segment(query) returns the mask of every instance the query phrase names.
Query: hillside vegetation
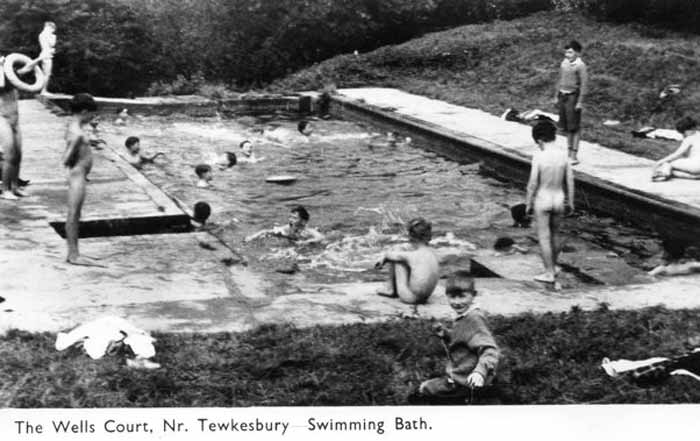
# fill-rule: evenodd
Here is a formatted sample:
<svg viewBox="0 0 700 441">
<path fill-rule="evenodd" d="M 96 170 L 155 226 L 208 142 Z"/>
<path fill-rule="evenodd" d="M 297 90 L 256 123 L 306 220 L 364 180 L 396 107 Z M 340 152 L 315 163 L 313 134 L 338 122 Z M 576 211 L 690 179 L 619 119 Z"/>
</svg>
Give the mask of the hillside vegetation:
<svg viewBox="0 0 700 441">
<path fill-rule="evenodd" d="M 583 56 L 591 74 L 590 92 L 585 102 L 584 139 L 656 159 L 677 146 L 676 142 L 643 140 L 631 137 L 629 131 L 644 125 L 673 128 L 677 119 L 685 113 L 698 116 L 700 105 L 700 36 L 680 33 L 646 25 L 599 22 L 581 13 L 549 11 L 514 20 L 464 26 L 423 36 L 398 45 L 383 47 L 368 53 L 342 55 L 305 69 L 274 83 L 270 90 L 314 90 L 333 85 L 337 87 L 378 86 L 393 87 L 501 115 L 506 108 L 553 110 L 554 85 L 565 42 L 575 37 L 585 46 Z M 670 83 L 682 84 L 682 92 L 665 100 L 659 99 L 659 92 Z M 601 125 L 607 119 L 621 120 L 623 124 L 613 128 Z"/>
</svg>

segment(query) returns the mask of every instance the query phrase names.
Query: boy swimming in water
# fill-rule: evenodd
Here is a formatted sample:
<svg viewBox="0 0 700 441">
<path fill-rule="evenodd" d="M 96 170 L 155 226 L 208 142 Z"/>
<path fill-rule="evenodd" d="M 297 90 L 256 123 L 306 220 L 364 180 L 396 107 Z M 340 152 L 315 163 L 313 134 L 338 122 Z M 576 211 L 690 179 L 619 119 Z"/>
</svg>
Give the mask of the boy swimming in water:
<svg viewBox="0 0 700 441">
<path fill-rule="evenodd" d="M 66 149 L 62 158 L 62 164 L 68 168 L 68 212 L 65 226 L 68 249 L 67 262 L 74 265 L 95 266 L 101 266 L 80 255 L 78 247 L 79 228 L 82 206 L 85 198 L 87 177 L 92 167 L 92 158 L 90 132 L 92 128 L 91 123 L 94 118 L 97 107 L 91 95 L 82 93 L 76 95 L 71 99 L 70 108 L 73 117 L 67 128 L 65 137 L 66 143 Z"/>
<path fill-rule="evenodd" d="M 676 126 L 676 130 L 684 136 L 684 138 L 679 148 L 673 153 L 660 160 L 655 164 L 652 177 L 653 181 L 661 181 L 669 179 L 673 177 L 689 179 L 700 179 L 700 131 L 698 131 L 698 122 L 691 117 L 687 116 L 677 122 Z"/>
<path fill-rule="evenodd" d="M 574 209 L 574 199 L 573 172 L 566 151 L 555 145 L 556 127 L 550 122 L 543 121 L 536 124 L 532 130 L 532 137 L 541 150 L 533 154 L 531 172 L 527 188 L 526 206 L 528 214 L 534 211 L 537 228 L 537 232 L 546 273 L 533 277 L 536 281 L 551 283 L 555 282 L 557 256 L 559 251 L 558 244 L 558 231 L 560 218 L 565 211 L 565 186 L 568 193 L 568 208 L 572 213 Z"/>
<path fill-rule="evenodd" d="M 291 209 L 288 225 L 283 226 L 261 231 L 249 236 L 243 240 L 247 242 L 269 236 L 283 237 L 301 244 L 320 242 L 326 238 L 318 231 L 312 228 L 306 228 L 310 217 L 308 212 L 303 206 L 299 205 Z"/>
<path fill-rule="evenodd" d="M 141 154 L 140 149 L 140 138 L 133 136 L 129 136 L 125 142 L 125 146 L 129 152 L 128 161 L 133 166 L 138 169 L 142 168 L 143 165 L 150 163 L 154 163 L 155 160 L 158 156 L 165 155 L 161 152 L 156 153 L 149 157 Z"/>
<path fill-rule="evenodd" d="M 244 140 L 239 144 L 241 154 L 238 158 L 238 162 L 245 163 L 256 163 L 265 159 L 264 157 L 259 157 L 261 158 L 256 157 L 253 148 L 252 142 L 248 140 Z"/>
<path fill-rule="evenodd" d="M 200 188 L 208 188 L 210 185 L 210 181 L 213 179 L 211 166 L 204 164 L 198 164 L 195 168 L 195 174 L 197 175 L 198 179 L 196 186 Z"/>
<path fill-rule="evenodd" d="M 384 291 L 377 291 L 378 295 L 389 297 L 398 297 L 402 302 L 410 304 L 418 304 L 425 303 L 434 290 L 439 278 L 439 265 L 438 260 L 429 244 L 432 237 L 431 224 L 423 218 L 416 218 L 409 221 L 406 225 L 409 237 L 409 250 L 388 251 L 380 261 L 374 266 L 379 269 L 383 267 L 386 263 L 390 263 L 389 279 Z"/>
</svg>

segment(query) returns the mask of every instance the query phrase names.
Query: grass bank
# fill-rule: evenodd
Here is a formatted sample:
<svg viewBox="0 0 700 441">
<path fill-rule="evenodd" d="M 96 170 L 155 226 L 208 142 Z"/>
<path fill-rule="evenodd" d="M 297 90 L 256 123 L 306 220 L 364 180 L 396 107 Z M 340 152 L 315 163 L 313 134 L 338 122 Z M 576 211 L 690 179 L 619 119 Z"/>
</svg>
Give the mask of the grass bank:
<svg viewBox="0 0 700 441">
<path fill-rule="evenodd" d="M 598 22 L 579 13 L 543 12 L 519 19 L 465 26 L 426 35 L 399 45 L 386 46 L 365 54 L 337 56 L 273 83 L 272 90 L 314 90 L 332 84 L 338 87 L 381 86 L 394 87 L 464 106 L 482 109 L 499 116 L 506 108 L 556 110 L 552 100 L 564 43 L 574 37 L 584 44 L 584 58 L 591 72 L 590 93 L 585 104 L 583 139 L 655 160 L 677 147 L 678 143 L 670 141 L 642 140 L 631 137 L 630 131 L 646 125 L 673 129 L 676 119 L 685 114 L 699 115 L 700 102 L 700 36 L 680 33 L 644 25 Z M 662 102 L 658 93 L 670 83 L 681 83 L 682 93 Z M 609 128 L 601 123 L 608 119 L 620 120 L 623 124 Z"/>
<path fill-rule="evenodd" d="M 431 321 L 406 319 L 382 324 L 296 329 L 288 327 L 264 327 L 247 333 L 202 335 L 159 334 L 156 359 L 164 367 L 154 371 L 130 371 L 119 356 L 93 361 L 76 349 L 58 352 L 53 347 L 55 335 L 13 331 L 0 339 L 0 407 L 95 407 L 319 405 L 402 405 L 408 392 L 423 379 L 441 372 L 444 360 L 443 351 L 438 340 L 431 336 Z M 492 318 L 491 324 L 505 355 L 499 374 L 501 382 L 499 400 L 503 404 L 644 403 L 700 403 L 700 390 L 686 377 L 674 378 L 655 389 L 642 389 L 625 382 L 608 378 L 599 367 L 602 357 L 638 359 L 681 353 L 700 333 L 700 316 L 697 310 L 671 311 L 661 308 L 632 311 L 613 311 L 603 308 L 590 313 L 574 309 L 568 313 Z"/>
</svg>

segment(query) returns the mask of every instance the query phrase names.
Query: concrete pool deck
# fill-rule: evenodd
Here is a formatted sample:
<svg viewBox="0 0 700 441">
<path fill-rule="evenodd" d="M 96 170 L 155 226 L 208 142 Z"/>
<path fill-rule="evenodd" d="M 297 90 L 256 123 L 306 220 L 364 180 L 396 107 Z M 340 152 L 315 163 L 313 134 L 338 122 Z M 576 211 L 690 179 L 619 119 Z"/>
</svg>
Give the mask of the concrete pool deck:
<svg viewBox="0 0 700 441">
<path fill-rule="evenodd" d="M 49 225 L 50 220 L 63 220 L 65 208 L 65 172 L 60 165 L 66 119 L 55 116 L 36 101 L 22 100 L 20 104 L 21 125 L 24 137 L 23 177 L 33 181 L 27 190 L 29 196 L 18 202 L 0 201 L 0 241 L 0 295 L 6 300 L 0 303 L 0 331 L 14 328 L 35 331 L 63 330 L 106 314 L 122 316 L 136 325 L 152 331 L 187 332 L 243 331 L 264 324 L 289 322 L 297 326 L 330 325 L 388 320 L 405 316 L 448 318 L 452 314 L 439 287 L 427 305 L 413 307 L 374 294 L 379 285 L 375 283 L 355 283 L 324 285 L 310 283 L 301 272 L 291 276 L 282 287 L 270 284 L 266 275 L 240 265 L 230 265 L 231 252 L 206 233 L 158 234 L 85 238 L 80 241 L 82 253 L 102 258 L 107 268 L 90 268 L 70 266 L 65 263 L 65 242 Z M 492 278 L 478 279 L 480 306 L 489 313 L 507 315 L 566 311 L 577 305 L 584 309 L 595 309 L 603 301 L 615 309 L 630 309 L 663 304 L 670 308 L 700 308 L 700 296 L 696 295 L 700 275 L 661 280 L 653 283 L 553 291 L 533 282 Z M 95 162 L 84 210 L 84 220 L 106 220 L 137 216 L 185 216 L 184 212 L 161 191 L 127 164 L 116 152 L 108 148 L 95 151 Z M 106 138 L 110 146 L 121 147 L 120 140 Z"/>
</svg>

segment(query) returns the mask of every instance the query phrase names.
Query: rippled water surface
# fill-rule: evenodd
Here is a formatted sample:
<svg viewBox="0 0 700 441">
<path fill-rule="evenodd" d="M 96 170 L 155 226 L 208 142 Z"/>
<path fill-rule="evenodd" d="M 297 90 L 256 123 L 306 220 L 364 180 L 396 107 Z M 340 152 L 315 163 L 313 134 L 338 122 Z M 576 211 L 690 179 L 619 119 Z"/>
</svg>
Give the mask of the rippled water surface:
<svg viewBox="0 0 700 441">
<path fill-rule="evenodd" d="M 234 120 L 147 117 L 130 121 L 126 128 L 107 124 L 102 130 L 121 136 L 139 135 L 143 152 L 148 155 L 160 151 L 165 152 L 165 158 L 145 167 L 143 173 L 166 192 L 190 208 L 198 201 L 206 201 L 213 207 L 211 222 L 221 226 L 219 235 L 262 267 L 275 268 L 293 261 L 321 280 L 372 279 L 378 277 L 371 269 L 382 249 L 405 240 L 401 224 L 412 217 L 422 216 L 432 222 L 436 247 L 440 253 L 466 254 L 479 244 L 479 231 L 510 227 L 511 221 L 507 206 L 524 201 L 524 192 L 479 174 L 475 164 L 459 164 L 441 157 L 413 143 L 390 146 L 373 128 L 346 121 L 314 121 L 315 134 L 308 139 L 296 133 L 296 122 L 278 114 L 271 120 L 246 117 Z M 302 204 L 311 214 L 310 226 L 318 229 L 329 238 L 323 245 L 296 247 L 281 239 L 264 240 L 250 244 L 241 243 L 244 237 L 261 229 L 286 223 L 291 207 Z M 256 155 L 266 159 L 256 164 L 240 164 L 221 171 L 215 164 L 228 150 L 240 154 L 238 146 L 243 138 L 254 142 Z M 194 165 L 207 162 L 215 168 L 211 189 L 195 188 Z M 286 186 L 265 183 L 265 177 L 282 174 L 297 176 L 297 182 Z"/>
</svg>

